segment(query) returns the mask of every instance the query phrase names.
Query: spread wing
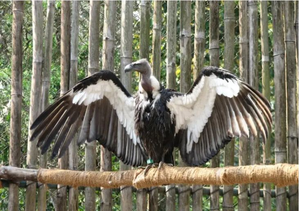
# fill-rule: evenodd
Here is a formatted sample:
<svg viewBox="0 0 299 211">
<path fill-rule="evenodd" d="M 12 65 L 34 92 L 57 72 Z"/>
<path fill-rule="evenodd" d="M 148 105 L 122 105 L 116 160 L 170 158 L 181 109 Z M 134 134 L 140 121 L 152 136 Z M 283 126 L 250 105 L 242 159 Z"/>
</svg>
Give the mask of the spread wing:
<svg viewBox="0 0 299 211">
<path fill-rule="evenodd" d="M 52 157 L 58 155 L 60 158 L 65 152 L 77 131 L 80 131 L 78 143 L 89 141 L 98 140 L 105 147 L 112 152 L 125 163 L 130 165 L 137 166 L 142 165 L 145 161 L 147 157 L 134 130 L 134 110 L 135 104 L 134 99 L 122 84 L 114 73 L 110 71 L 101 71 L 93 75 L 82 80 L 53 104 L 46 109 L 35 121 L 30 128 L 35 130 L 31 137 L 31 141 L 37 139 L 37 145 L 41 148 L 41 152 L 45 153 L 48 149 L 52 141 L 55 140 L 53 148 Z M 121 128 L 117 127 L 121 122 Z"/>
<path fill-rule="evenodd" d="M 191 89 L 187 94 L 175 96 L 170 99 L 167 105 L 171 112 L 176 123 L 176 132 L 181 155 L 184 161 L 190 165 L 199 165 L 203 164 L 213 157 L 233 138 L 243 135 L 249 137 L 249 135 L 258 136 L 259 130 L 264 140 L 267 138 L 272 120 L 269 103 L 262 95 L 247 84 L 238 79 L 226 70 L 215 67 L 206 67 L 194 83 Z"/>
</svg>

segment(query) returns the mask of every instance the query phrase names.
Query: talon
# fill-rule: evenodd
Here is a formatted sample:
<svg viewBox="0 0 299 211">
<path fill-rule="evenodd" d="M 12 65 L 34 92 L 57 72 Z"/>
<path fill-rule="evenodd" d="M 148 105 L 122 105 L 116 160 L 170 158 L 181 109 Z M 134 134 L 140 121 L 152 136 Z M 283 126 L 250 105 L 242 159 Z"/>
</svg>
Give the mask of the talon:
<svg viewBox="0 0 299 211">
<path fill-rule="evenodd" d="M 159 164 L 158 168 L 159 170 L 165 166 L 163 165 L 167 165 L 171 167 L 175 166 L 171 163 L 164 163 L 162 160 Z"/>
<path fill-rule="evenodd" d="M 144 178 L 146 176 L 150 168 L 152 168 L 152 165 L 149 165 L 145 167 L 144 171 L 143 175 L 144 173 Z"/>
<path fill-rule="evenodd" d="M 159 164 L 158 168 L 159 170 L 163 168 L 164 164 L 165 163 L 161 161 L 160 163 L 159 161 Z"/>
</svg>

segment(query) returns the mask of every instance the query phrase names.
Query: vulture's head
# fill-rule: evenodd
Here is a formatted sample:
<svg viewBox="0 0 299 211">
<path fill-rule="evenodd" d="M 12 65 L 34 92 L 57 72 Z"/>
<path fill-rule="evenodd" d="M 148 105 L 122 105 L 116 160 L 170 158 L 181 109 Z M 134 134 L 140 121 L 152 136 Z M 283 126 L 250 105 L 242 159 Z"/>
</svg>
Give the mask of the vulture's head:
<svg viewBox="0 0 299 211">
<path fill-rule="evenodd" d="M 143 75 L 150 77 L 151 73 L 151 67 L 149 63 L 146 59 L 141 59 L 137 61 L 129 64 L 124 68 L 125 72 L 137 71 Z"/>
<path fill-rule="evenodd" d="M 152 75 L 152 70 L 150 64 L 147 60 L 148 59 L 141 59 L 137 61 L 129 64 L 126 66 L 125 67 L 125 72 L 137 71 L 138 72 L 141 74 L 141 78 L 140 85 L 141 85 L 140 90 L 141 88 L 149 95 L 155 97 L 155 93 L 152 93 L 159 90 L 160 88 L 160 84 L 158 80 L 153 76 Z"/>
</svg>

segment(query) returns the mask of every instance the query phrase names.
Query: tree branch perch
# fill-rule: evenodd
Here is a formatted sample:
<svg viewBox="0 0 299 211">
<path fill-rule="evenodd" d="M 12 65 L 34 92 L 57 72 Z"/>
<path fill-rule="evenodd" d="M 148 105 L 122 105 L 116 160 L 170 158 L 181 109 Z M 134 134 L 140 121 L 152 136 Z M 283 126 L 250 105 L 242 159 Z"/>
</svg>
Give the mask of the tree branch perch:
<svg viewBox="0 0 299 211">
<path fill-rule="evenodd" d="M 58 184 L 76 187 L 82 186 L 93 187 L 115 188 L 122 186 L 133 186 L 137 188 L 147 188 L 153 186 L 157 186 L 169 184 L 187 184 L 224 185 L 242 184 L 262 182 L 265 183 L 272 183 L 280 187 L 298 184 L 299 171 L 299 165 L 295 164 L 278 164 L 274 165 L 260 165 L 242 166 L 218 168 L 181 167 L 171 167 L 164 164 L 161 169 L 155 168 L 150 168 L 145 176 L 144 169 L 138 169 L 123 171 L 107 171 L 103 172 L 89 171 L 79 171 L 56 169 L 41 169 L 37 170 L 31 169 L 25 169 L 8 166 L 2 166 L 0 169 L 0 178 L 14 181 L 27 180 L 50 184 Z"/>
</svg>

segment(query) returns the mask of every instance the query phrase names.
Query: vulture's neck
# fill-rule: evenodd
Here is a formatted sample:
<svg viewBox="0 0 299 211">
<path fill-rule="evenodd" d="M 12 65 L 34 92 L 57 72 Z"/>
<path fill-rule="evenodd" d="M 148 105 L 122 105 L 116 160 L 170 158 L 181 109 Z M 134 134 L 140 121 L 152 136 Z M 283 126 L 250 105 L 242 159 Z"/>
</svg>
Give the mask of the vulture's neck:
<svg viewBox="0 0 299 211">
<path fill-rule="evenodd" d="M 160 88 L 160 84 L 158 80 L 153 76 L 150 74 L 141 74 L 141 78 L 140 85 L 141 93 L 146 93 L 147 98 L 151 99 L 155 99 L 156 97 L 159 93 Z"/>
</svg>

